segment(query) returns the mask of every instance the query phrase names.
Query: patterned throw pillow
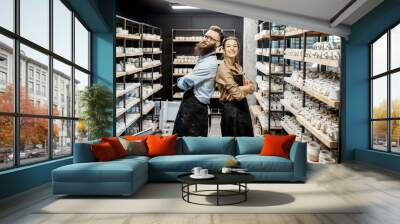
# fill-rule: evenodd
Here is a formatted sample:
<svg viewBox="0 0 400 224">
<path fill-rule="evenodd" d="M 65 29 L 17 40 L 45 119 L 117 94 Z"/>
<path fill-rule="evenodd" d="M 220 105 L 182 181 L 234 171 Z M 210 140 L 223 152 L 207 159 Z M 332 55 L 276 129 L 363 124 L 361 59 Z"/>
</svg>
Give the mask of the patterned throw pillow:
<svg viewBox="0 0 400 224">
<path fill-rule="evenodd" d="M 147 150 L 145 145 L 143 141 L 141 140 L 127 140 L 123 138 L 119 138 L 119 140 L 121 143 L 126 152 L 127 155 L 131 155 L 146 156 L 147 154 Z"/>
</svg>

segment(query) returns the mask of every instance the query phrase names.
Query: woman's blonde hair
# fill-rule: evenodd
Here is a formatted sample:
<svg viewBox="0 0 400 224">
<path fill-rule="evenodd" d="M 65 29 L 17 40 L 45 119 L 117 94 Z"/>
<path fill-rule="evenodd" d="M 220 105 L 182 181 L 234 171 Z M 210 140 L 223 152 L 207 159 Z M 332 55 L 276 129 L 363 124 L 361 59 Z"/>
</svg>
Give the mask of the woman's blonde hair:
<svg viewBox="0 0 400 224">
<path fill-rule="evenodd" d="M 237 62 L 239 61 L 240 49 L 240 43 L 238 38 L 234 36 L 229 36 L 225 38 L 224 39 L 222 43 L 222 47 L 224 51 L 224 58 L 225 56 L 225 45 L 228 40 L 232 40 L 236 41 L 238 48 L 238 54 L 235 59 L 236 63 Z"/>
</svg>

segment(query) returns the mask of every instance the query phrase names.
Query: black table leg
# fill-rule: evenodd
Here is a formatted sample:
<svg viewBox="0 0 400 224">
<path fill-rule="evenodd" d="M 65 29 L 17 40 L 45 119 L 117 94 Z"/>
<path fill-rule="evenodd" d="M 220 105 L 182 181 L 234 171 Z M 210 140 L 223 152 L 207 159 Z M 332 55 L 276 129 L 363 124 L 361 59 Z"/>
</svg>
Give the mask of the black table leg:
<svg viewBox="0 0 400 224">
<path fill-rule="evenodd" d="M 247 185 L 247 181 L 245 184 L 245 200 L 243 201 L 247 201 L 247 191 L 248 193 Z"/>
<path fill-rule="evenodd" d="M 182 182 L 181 189 L 182 199 L 184 199 L 184 185 Z"/>
<path fill-rule="evenodd" d="M 219 206 L 219 184 L 217 184 L 217 206 Z"/>
<path fill-rule="evenodd" d="M 187 197 L 187 201 L 190 202 L 189 198 L 190 192 L 190 184 L 188 184 L 187 187 L 187 192 L 188 190 Z"/>
<path fill-rule="evenodd" d="M 214 205 L 218 206 L 231 205 L 238 204 L 247 201 L 248 197 L 247 192 L 248 194 L 249 188 L 248 190 L 248 185 L 245 181 L 245 183 L 241 183 L 233 184 L 234 185 L 239 185 L 237 191 L 233 190 L 228 190 L 220 189 L 220 184 L 214 184 L 216 185 L 216 189 L 210 190 L 205 189 L 201 190 L 201 188 L 199 191 L 197 184 L 184 184 L 184 182 L 181 186 L 182 195 L 181 193 L 181 195 L 183 200 L 189 203 L 201 205 Z M 205 204 L 193 202 L 190 201 L 190 194 L 197 196 L 202 196 L 207 197 L 211 196 L 214 197 L 216 196 L 216 204 L 210 203 L 212 204 Z M 228 203 L 224 203 L 224 199 L 221 203 L 219 198 L 223 198 L 233 196 L 237 196 L 239 195 L 242 200 L 238 200 L 234 202 Z M 205 194 L 202 192 L 214 192 L 214 194 L 216 190 L 216 195 L 215 194 L 213 195 Z M 191 191 L 189 187 L 193 185 L 194 185 L 195 189 L 195 191 Z"/>
</svg>

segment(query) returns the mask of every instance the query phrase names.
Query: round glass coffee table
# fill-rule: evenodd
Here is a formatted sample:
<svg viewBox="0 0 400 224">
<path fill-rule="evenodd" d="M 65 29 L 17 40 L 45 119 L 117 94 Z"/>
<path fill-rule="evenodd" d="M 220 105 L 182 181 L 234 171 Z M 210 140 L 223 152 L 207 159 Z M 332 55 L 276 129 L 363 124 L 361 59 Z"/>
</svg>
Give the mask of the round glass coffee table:
<svg viewBox="0 0 400 224">
<path fill-rule="evenodd" d="M 247 194 L 249 190 L 246 184 L 255 180 L 255 178 L 253 175 L 246 173 L 231 173 L 225 174 L 219 173 L 213 174 L 215 177 L 211 179 L 194 179 L 190 177 L 191 173 L 188 174 L 183 174 L 178 176 L 176 179 L 182 183 L 181 192 L 182 190 L 182 199 L 189 203 L 201 205 L 215 205 L 219 206 L 228 205 L 232 205 L 244 202 L 247 200 Z M 190 200 L 191 196 L 216 197 L 216 204 L 208 204 L 195 202 Z M 215 189 L 209 190 L 198 190 L 197 185 L 215 185 Z M 228 203 L 224 203 L 221 199 L 226 197 L 237 197 L 240 199 Z M 233 185 L 237 186 L 237 189 L 221 189 L 221 185 Z M 190 191 L 190 186 L 194 186 L 195 190 Z"/>
</svg>

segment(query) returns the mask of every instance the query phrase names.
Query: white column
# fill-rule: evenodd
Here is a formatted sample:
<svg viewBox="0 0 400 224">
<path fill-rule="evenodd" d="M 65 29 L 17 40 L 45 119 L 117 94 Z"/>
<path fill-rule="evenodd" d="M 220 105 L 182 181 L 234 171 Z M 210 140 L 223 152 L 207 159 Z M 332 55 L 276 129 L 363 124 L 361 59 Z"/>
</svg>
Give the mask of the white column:
<svg viewBox="0 0 400 224">
<path fill-rule="evenodd" d="M 241 50 L 243 51 L 243 69 L 246 74 L 247 74 L 248 78 L 252 80 L 255 85 L 256 74 L 257 76 L 256 66 L 256 62 L 257 58 L 255 52 L 255 51 L 257 47 L 257 43 L 254 39 L 254 37 L 257 32 L 258 23 L 257 20 L 248 18 L 244 18 L 243 25 L 243 46 L 241 46 Z M 257 103 L 254 96 L 250 96 L 249 95 L 248 100 L 249 105 L 253 105 Z"/>
</svg>

